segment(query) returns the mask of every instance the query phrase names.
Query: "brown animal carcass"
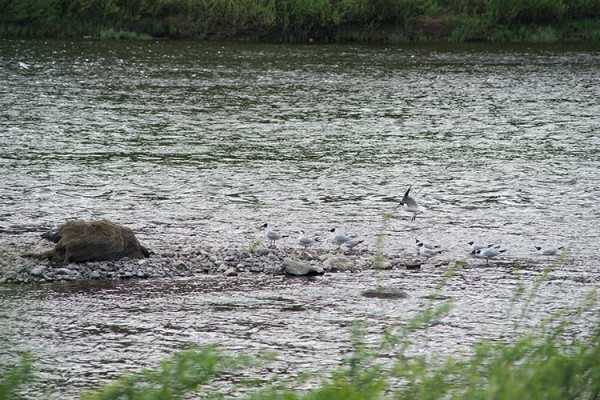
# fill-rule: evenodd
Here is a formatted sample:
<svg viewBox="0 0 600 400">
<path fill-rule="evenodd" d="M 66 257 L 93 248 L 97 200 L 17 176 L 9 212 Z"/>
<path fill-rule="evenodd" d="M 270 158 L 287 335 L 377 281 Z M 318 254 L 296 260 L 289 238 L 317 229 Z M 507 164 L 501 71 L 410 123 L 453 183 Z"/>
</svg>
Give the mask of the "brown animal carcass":
<svg viewBox="0 0 600 400">
<path fill-rule="evenodd" d="M 60 227 L 56 233 L 48 232 L 41 236 L 57 244 L 55 248 L 44 254 L 49 260 L 57 262 L 80 262 L 93 261 L 116 260 L 123 258 L 142 258 L 149 257 L 149 251 L 139 243 L 132 230 L 107 220 L 86 221 L 74 220 L 66 223 Z"/>
</svg>

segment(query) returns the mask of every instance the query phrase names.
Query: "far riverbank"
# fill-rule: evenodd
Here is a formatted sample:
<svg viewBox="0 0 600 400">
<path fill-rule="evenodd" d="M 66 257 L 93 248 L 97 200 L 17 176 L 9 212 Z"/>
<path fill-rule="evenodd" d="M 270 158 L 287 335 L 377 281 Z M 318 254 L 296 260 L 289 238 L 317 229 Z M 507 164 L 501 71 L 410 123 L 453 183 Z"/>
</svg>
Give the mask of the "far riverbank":
<svg viewBox="0 0 600 400">
<path fill-rule="evenodd" d="M 302 0 L 292 0 L 277 2 L 222 2 L 211 0 L 184 2 L 177 0 L 138 3 L 107 0 L 91 2 L 74 0 L 66 7 L 56 7 L 54 2 L 45 1 L 18 0 L 9 3 L 0 20 L 0 37 L 84 37 L 106 39 L 150 39 L 154 38 L 280 42 L 314 42 L 318 43 L 345 42 L 405 43 L 410 42 L 473 42 L 546 43 L 562 41 L 600 41 L 600 3 L 581 0 L 574 1 L 552 0 L 541 2 L 508 2 L 496 0 L 460 1 L 449 2 L 418 0 L 384 1 L 357 0 L 349 2 L 306 2 Z"/>
</svg>

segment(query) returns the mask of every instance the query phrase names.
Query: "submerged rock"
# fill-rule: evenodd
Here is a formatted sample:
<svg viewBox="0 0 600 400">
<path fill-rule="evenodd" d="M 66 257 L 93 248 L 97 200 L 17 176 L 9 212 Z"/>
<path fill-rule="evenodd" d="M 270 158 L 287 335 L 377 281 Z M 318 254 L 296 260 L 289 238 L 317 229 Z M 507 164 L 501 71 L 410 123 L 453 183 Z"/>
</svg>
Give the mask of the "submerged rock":
<svg viewBox="0 0 600 400">
<path fill-rule="evenodd" d="M 398 288 L 392 287 L 379 287 L 375 289 L 369 289 L 362 292 L 362 296 L 369 298 L 396 299 L 402 299 L 410 297 L 404 290 Z"/>
</svg>

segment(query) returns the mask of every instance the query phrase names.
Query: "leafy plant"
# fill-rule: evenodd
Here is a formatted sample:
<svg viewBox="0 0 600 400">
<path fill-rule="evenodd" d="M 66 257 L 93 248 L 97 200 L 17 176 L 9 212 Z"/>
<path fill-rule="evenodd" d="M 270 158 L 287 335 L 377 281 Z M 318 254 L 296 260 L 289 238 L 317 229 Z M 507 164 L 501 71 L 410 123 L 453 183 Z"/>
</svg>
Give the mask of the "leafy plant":
<svg viewBox="0 0 600 400">
<path fill-rule="evenodd" d="M 212 378 L 223 375 L 242 366 L 247 366 L 251 364 L 249 356 L 227 356 L 215 346 L 208 346 L 200 349 L 193 348 L 176 353 L 168 359 L 164 360 L 156 370 L 145 370 L 138 374 L 124 375 L 115 382 L 106 385 L 100 390 L 94 393 L 86 393 L 82 395 L 82 400 L 115 400 L 119 399 L 140 400 L 170 400 L 183 399 L 187 393 L 196 392 L 203 385 L 207 384 Z M 218 395 L 204 389 L 205 398 L 214 398 Z"/>
<path fill-rule="evenodd" d="M 11 368 L 5 375 L 6 376 L 0 378 L 0 400 L 13 400 L 18 398 L 18 389 L 25 384 L 34 379 L 32 362 L 30 353 L 24 353 L 22 356 L 19 364 Z"/>
<path fill-rule="evenodd" d="M 262 245 L 263 241 L 263 240 L 259 238 L 257 239 L 256 239 L 249 244 L 249 250 L 250 252 L 254 252 Z"/>
<path fill-rule="evenodd" d="M 598 34 L 597 26 L 600 4 L 597 0 L 453 0 L 284 0 L 202 0 L 192 1 L 174 0 L 148 1 L 94 0 L 23 0 L 1 1 L 0 36 L 51 36 L 58 37 L 85 36 L 131 39 L 140 39 L 146 35 L 154 37 L 260 40 L 280 42 L 316 40 L 323 42 L 339 40 L 382 41 L 394 42 L 421 41 L 431 36 L 439 40 L 464 41 L 524 41 L 547 42 L 565 38 L 580 40 L 597 40 Z M 445 25 L 447 21 L 452 21 L 450 28 Z"/>
</svg>

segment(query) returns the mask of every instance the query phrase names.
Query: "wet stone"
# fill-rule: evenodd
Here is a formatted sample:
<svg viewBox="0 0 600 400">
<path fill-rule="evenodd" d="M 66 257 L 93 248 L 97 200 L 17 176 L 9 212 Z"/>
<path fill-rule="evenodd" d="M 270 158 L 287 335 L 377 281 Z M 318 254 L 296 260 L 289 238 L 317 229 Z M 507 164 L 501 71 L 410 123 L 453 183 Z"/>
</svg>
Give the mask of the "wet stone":
<svg viewBox="0 0 600 400">
<path fill-rule="evenodd" d="M 220 263 L 217 269 L 217 272 L 223 272 L 230 268 L 227 264 L 223 263 Z"/>
<path fill-rule="evenodd" d="M 407 293 L 403 290 L 398 288 L 392 287 L 379 287 L 375 289 L 369 289 L 362 292 L 362 296 L 369 298 L 394 299 L 403 299 L 409 297 Z"/>
<path fill-rule="evenodd" d="M 14 280 L 17 276 L 17 272 L 15 271 L 7 271 L 4 275 L 3 279 L 4 278 L 8 281 Z"/>
<path fill-rule="evenodd" d="M 275 262 L 280 260 L 280 259 L 277 255 L 273 253 L 269 253 L 266 258 L 266 261 L 269 262 Z"/>
<path fill-rule="evenodd" d="M 256 266 L 252 266 L 250 267 L 250 271 L 256 273 L 262 272 L 264 271 L 264 267 L 257 265 Z"/>
<path fill-rule="evenodd" d="M 92 271 L 92 273 L 90 275 L 90 279 L 101 279 L 102 276 L 101 275 L 99 271 Z"/>
<path fill-rule="evenodd" d="M 324 269 L 320 267 L 298 262 L 294 260 L 290 259 L 286 259 L 283 263 L 285 273 L 289 275 L 298 276 L 307 276 L 320 275 L 324 274 Z"/>
<path fill-rule="evenodd" d="M 405 264 L 406 269 L 411 270 L 416 270 L 421 268 L 422 262 L 422 261 L 416 259 L 411 261 L 410 261 Z"/>
<path fill-rule="evenodd" d="M 72 273 L 72 270 L 68 268 L 59 268 L 55 270 L 55 274 L 60 275 L 68 275 Z"/>
<path fill-rule="evenodd" d="M 174 260 L 172 264 L 172 267 L 178 270 L 187 270 L 188 268 L 185 262 L 181 260 Z"/>
<path fill-rule="evenodd" d="M 323 263 L 323 268 L 328 270 L 335 271 L 348 271 L 354 269 L 354 264 L 353 260 L 345 256 L 333 256 L 326 259 Z"/>
<path fill-rule="evenodd" d="M 39 265 L 41 266 L 34 267 L 30 272 L 31 275 L 35 277 L 41 277 L 48 267 L 45 265 Z"/>
</svg>

